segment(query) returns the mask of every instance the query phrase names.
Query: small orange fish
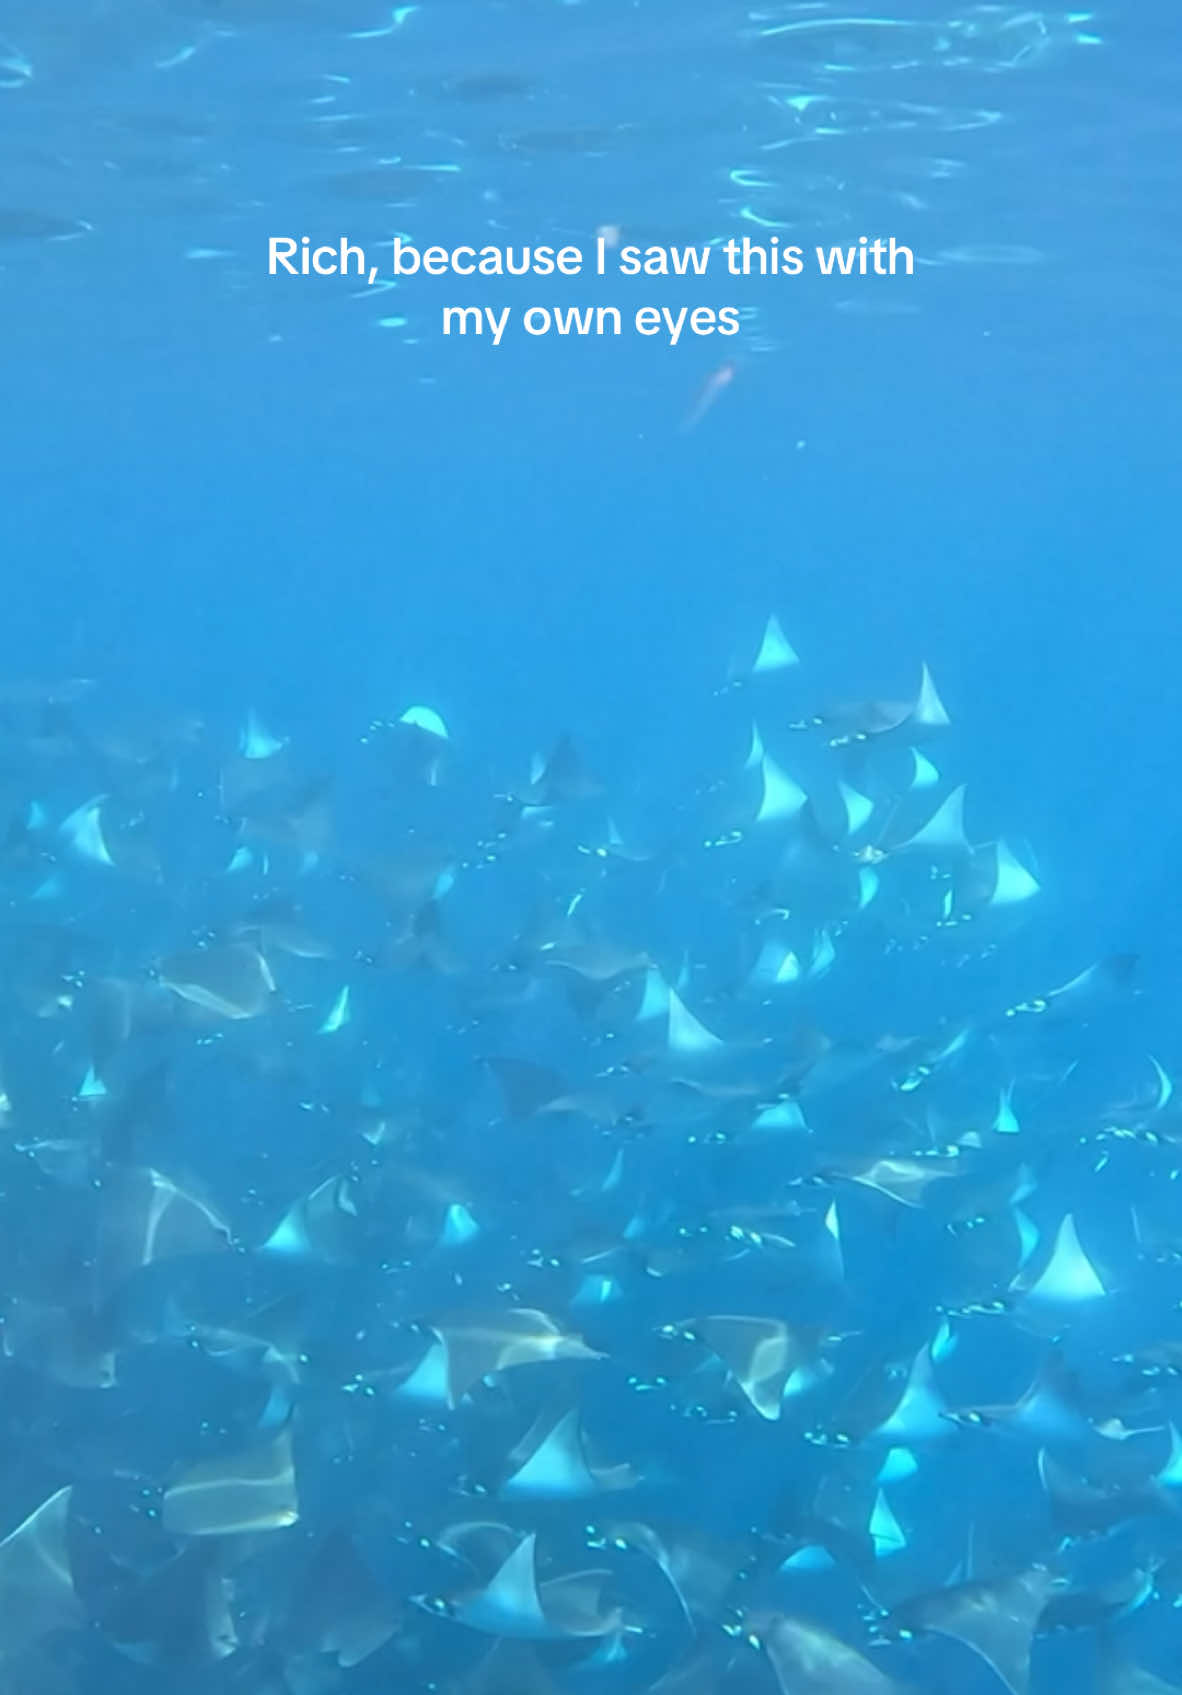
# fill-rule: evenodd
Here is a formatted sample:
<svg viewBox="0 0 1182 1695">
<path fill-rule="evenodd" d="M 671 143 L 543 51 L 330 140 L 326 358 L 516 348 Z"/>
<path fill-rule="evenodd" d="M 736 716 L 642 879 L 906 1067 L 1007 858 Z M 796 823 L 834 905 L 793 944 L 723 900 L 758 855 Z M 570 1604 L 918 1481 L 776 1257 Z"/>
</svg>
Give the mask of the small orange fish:
<svg viewBox="0 0 1182 1695">
<path fill-rule="evenodd" d="M 728 361 L 720 366 L 706 379 L 691 409 L 682 422 L 681 429 L 683 434 L 696 427 L 711 408 L 720 394 L 733 380 L 738 368 L 734 362 Z"/>
</svg>

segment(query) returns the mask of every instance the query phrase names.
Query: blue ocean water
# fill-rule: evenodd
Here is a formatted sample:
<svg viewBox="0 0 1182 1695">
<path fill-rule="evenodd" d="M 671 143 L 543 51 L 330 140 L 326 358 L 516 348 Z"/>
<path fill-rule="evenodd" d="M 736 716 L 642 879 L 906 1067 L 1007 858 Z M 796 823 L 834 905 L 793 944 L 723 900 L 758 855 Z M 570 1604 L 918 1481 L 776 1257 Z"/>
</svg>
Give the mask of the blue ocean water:
<svg viewBox="0 0 1182 1695">
<path fill-rule="evenodd" d="M 1172 589 L 1165 513 L 1176 436 L 1168 357 L 1172 305 L 1170 17 L 1150 7 L 1077 25 L 1056 14 L 998 12 L 964 65 L 874 63 L 827 77 L 813 56 L 759 43 L 742 7 L 682 8 L 675 22 L 640 5 L 423 8 L 388 38 L 348 42 L 340 25 L 380 26 L 331 6 L 123 6 L 43 11 L 13 4 L 4 27 L 34 73 L 3 102 L 13 205 L 95 225 L 77 243 L 5 242 L 12 635 L 35 669 L 67 663 L 238 712 L 246 666 L 253 698 L 342 727 L 421 683 L 511 726 L 573 718 L 649 716 L 708 671 L 718 616 L 787 603 L 804 641 L 897 689 L 917 653 L 939 661 L 989 785 L 1054 861 L 1074 922 L 1168 924 Z M 778 185 L 757 197 L 808 241 L 896 231 L 924 260 L 916 279 L 732 288 L 769 343 L 690 440 L 675 427 L 720 357 L 711 346 L 443 344 L 434 293 L 417 293 L 406 333 L 375 328 L 394 296 L 264 275 L 264 239 L 279 229 L 378 238 L 404 223 L 419 240 L 586 238 L 602 222 L 702 239 L 743 232 L 728 171 L 759 168 Z M 332 176 L 385 157 L 460 165 L 398 210 L 330 193 Z M 768 154 L 792 129 L 764 87 L 810 80 L 837 103 L 836 129 Z M 313 102 L 326 74 L 353 79 L 335 99 L 364 133 L 348 150 L 323 141 Z M 469 104 L 437 90 L 488 68 L 522 75 L 528 93 Z M 505 139 L 552 129 L 553 151 L 512 152 Z M 997 124 L 958 131 L 957 113 L 995 111 Z M 894 129 L 892 99 L 932 113 Z M 900 21 L 938 26 L 941 9 L 915 6 Z M 603 152 L 579 152 L 585 129 L 607 132 Z M 528 648 L 529 665 L 489 665 Z M 192 44 L 191 61 L 154 68 Z"/>
<path fill-rule="evenodd" d="M 84 711 L 151 726 L 195 714 L 207 748 L 232 751 L 249 711 L 346 788 L 374 725 L 428 702 L 471 769 L 524 785 L 530 755 L 569 730 L 588 766 L 655 836 L 724 761 L 742 762 L 725 681 L 776 612 L 802 661 L 780 723 L 842 699 L 910 699 L 926 661 L 952 718 L 971 838 L 1011 840 L 1041 885 L 1036 908 L 968 959 L 964 1006 L 946 1003 L 942 979 L 912 987 L 884 942 L 810 1009 L 871 1039 L 1040 993 L 1114 953 L 1138 955 L 1136 1003 L 1067 1047 L 1126 1066 L 1177 1065 L 1179 585 L 1176 569 L 1179 27 L 1165 0 L 1085 11 L 897 0 L 893 8 L 726 0 L 434 0 L 396 9 L 366 0 L 10 0 L 0 13 L 0 297 L 5 317 L 5 686 L 89 679 Z M 444 302 L 551 300 L 547 284 L 368 286 L 356 279 L 268 276 L 269 236 L 356 239 L 384 265 L 390 243 L 589 243 L 607 225 L 641 245 L 769 238 L 812 245 L 894 235 L 916 254 L 913 278 L 731 278 L 565 287 L 562 300 L 740 306 L 738 338 L 484 341 L 442 335 Z M 6 881 L 7 916 L 102 932 L 105 974 L 133 978 L 227 923 L 231 904 L 198 851 L 177 854 L 150 898 L 67 882 L 52 915 L 23 872 Z M 178 1145 L 227 1205 L 266 1185 L 287 1115 L 260 1083 L 201 1074 Z M 389 1018 L 410 1019 L 417 1086 L 459 1097 L 458 1070 L 487 1051 L 433 980 L 417 1005 L 377 996 L 362 1058 L 343 1059 L 332 1083 L 356 1092 Z M 12 1390 L 18 1462 L 45 1440 L 44 1492 L 72 1481 L 61 1435 L 119 1418 L 21 1382 Z M 37 1673 L 79 1690 L 182 1687 L 98 1646 L 99 1626 Z M 15 809 L 44 802 L 53 825 L 101 789 L 14 746 L 5 783 Z M 136 1465 L 158 1480 L 179 1462 L 168 1420 L 143 1416 L 157 1379 L 142 1361 L 120 1376 Z M 731 924 L 685 883 L 680 935 L 664 934 L 666 976 L 695 944 L 720 992 Z M 432 1638 L 405 1661 L 373 1661 L 341 1674 L 344 1690 L 445 1687 L 460 1674 Z M 733 1452 L 707 1517 L 737 1534 L 758 1506 L 761 1449 Z M 306 1493 L 332 1525 L 337 1415 L 321 1380 L 299 1414 L 332 1434 L 306 1463 Z M 715 1464 L 701 1431 L 636 1416 L 639 1448 L 674 1470 Z M 242 1648 L 215 1669 L 185 1667 L 194 1689 L 298 1689 Z M 577 1668 L 573 1687 L 648 1689 L 665 1668 L 623 1642 L 618 1663 Z M 309 895 L 295 876 L 281 890 L 345 932 L 348 959 L 378 945 L 338 891 Z M 929 1689 L 989 1687 L 988 1673 L 936 1654 L 890 1670 Z M 1090 1631 L 1041 1645 L 1034 1690 L 1053 1688 L 1096 1649 Z M 1136 1642 L 1166 1675 L 1179 1616 L 1165 1597 L 1138 1615 Z M 220 813 L 214 755 L 177 776 L 181 820 Z M 49 1080 L 61 1054 L 10 1011 L 0 1064 L 19 1072 L 34 1050 Z M 508 1135 L 517 1202 L 544 1206 L 554 1176 Z M 996 1485 L 1025 1514 L 1033 1462 L 999 1446 Z M 729 1179 L 675 1163 L 669 1182 L 703 1206 Z M 581 1039 L 561 1024 L 536 1042 L 548 1064 L 577 1063 Z M 934 1493 L 922 1509 L 950 1577 L 959 1555 Z M 65 1083 L 29 1080 L 29 1115 L 60 1107 Z M 313 1121 L 295 1132 L 309 1177 L 327 1174 Z M 1109 1223 L 1136 1201 L 1144 1172 L 1105 1196 Z M 8 1476 L 4 1532 L 37 1504 Z M 496 934 L 496 918 L 468 896 L 467 935 Z M 734 372 L 690 429 L 696 397 L 730 363 Z M 1038 1177 L 1062 1215 L 1057 1149 Z M 536 872 L 546 899 L 574 893 L 547 864 Z M 468 789 L 456 790 L 444 826 L 462 835 Z M 666 1317 L 637 1298 L 624 1329 Z M 344 1275 L 320 1300 L 361 1301 Z M 645 893 L 620 900 L 636 937 Z M 495 1159 L 480 1179 L 493 1192 L 511 1180 Z M 823 1614 L 848 1639 L 859 1614 Z M 920 1283 L 939 1280 L 924 1243 Z"/>
</svg>

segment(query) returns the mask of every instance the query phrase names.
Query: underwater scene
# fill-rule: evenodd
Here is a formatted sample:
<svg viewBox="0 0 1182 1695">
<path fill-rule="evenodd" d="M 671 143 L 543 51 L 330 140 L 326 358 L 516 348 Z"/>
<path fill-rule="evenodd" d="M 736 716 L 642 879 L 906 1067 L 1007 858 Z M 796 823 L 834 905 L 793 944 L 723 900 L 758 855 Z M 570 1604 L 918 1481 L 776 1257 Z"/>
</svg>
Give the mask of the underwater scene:
<svg viewBox="0 0 1182 1695">
<path fill-rule="evenodd" d="M 1182 966 L 1178 499 L 1182 21 L 1166 0 L 1071 10 L 986 0 L 440 0 L 2 0 L 0 66 L 4 660 L 0 676 L 0 1695 L 1182 1695 Z"/>
</svg>

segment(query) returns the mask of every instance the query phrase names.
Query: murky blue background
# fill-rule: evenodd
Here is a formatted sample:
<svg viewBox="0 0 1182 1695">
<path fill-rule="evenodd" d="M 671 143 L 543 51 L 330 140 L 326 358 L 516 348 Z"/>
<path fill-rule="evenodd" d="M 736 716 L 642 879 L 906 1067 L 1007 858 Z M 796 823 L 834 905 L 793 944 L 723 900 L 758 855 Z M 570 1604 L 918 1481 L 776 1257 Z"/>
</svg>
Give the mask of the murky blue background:
<svg viewBox="0 0 1182 1695">
<path fill-rule="evenodd" d="M 1032 845 L 1043 883 L 1049 981 L 1109 948 L 1141 949 L 1163 1031 L 1173 1029 L 1179 834 L 1178 328 L 1179 34 L 1167 0 L 1082 13 L 898 1 L 889 20 L 860 8 L 711 3 L 423 4 L 394 24 L 381 0 L 8 1 L 0 22 L 0 309 L 3 313 L 3 665 L 8 678 L 91 675 L 110 699 L 193 707 L 229 734 L 250 704 L 308 746 L 331 750 L 420 697 L 437 704 L 458 740 L 494 753 L 577 729 L 596 769 L 627 772 L 642 748 L 694 743 L 732 642 L 775 609 L 826 688 L 906 695 L 926 657 L 958 726 L 971 803 Z M 267 277 L 268 235 L 350 236 L 384 259 L 395 230 L 418 242 L 585 242 L 606 222 L 634 241 L 698 242 L 764 232 L 806 245 L 894 233 L 920 259 L 914 279 L 654 282 L 646 299 L 742 305 L 745 333 L 735 342 L 444 343 L 437 320 L 444 300 L 523 298 L 521 292 Z M 710 374 L 732 357 L 738 374 L 696 430 L 678 428 Z M 608 298 L 592 281 L 563 300 Z"/>
</svg>

